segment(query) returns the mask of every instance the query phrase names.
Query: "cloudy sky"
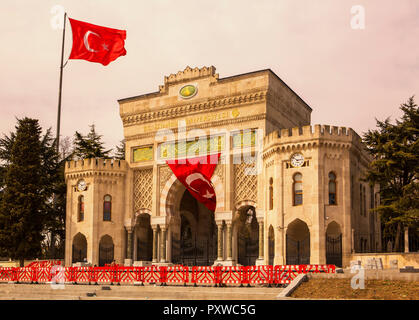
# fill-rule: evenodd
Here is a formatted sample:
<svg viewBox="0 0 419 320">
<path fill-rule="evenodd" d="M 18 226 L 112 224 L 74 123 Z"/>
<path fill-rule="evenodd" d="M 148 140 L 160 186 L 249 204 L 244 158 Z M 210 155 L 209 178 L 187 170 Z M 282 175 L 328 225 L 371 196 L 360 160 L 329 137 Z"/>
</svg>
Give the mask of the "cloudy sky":
<svg viewBox="0 0 419 320">
<path fill-rule="evenodd" d="M 187 66 L 198 67 L 214 65 L 221 78 L 262 69 L 270 68 L 292 88 L 313 108 L 312 123 L 353 127 L 359 134 L 375 126 L 375 118 L 400 117 L 399 105 L 414 94 L 419 95 L 419 0 L 257 0 L 213 0 L 209 1 L 159 0 L 84 0 L 58 1 L 2 0 L 0 4 L 0 37 L 1 41 L 0 64 L 0 132 L 6 133 L 14 129 L 15 117 L 37 117 L 44 128 L 51 127 L 55 130 L 56 123 L 62 30 L 56 28 L 58 5 L 63 7 L 71 18 L 127 31 L 126 49 L 128 54 L 105 66 L 80 60 L 69 60 L 64 72 L 61 136 L 73 136 L 75 131 L 87 133 L 89 124 L 94 123 L 109 147 L 114 147 L 123 137 L 117 99 L 157 91 L 165 76 L 183 69 Z M 361 4 L 365 10 L 365 29 L 353 29 L 351 8 Z M 70 27 L 67 22 L 65 59 L 69 56 L 71 45 Z"/>
</svg>

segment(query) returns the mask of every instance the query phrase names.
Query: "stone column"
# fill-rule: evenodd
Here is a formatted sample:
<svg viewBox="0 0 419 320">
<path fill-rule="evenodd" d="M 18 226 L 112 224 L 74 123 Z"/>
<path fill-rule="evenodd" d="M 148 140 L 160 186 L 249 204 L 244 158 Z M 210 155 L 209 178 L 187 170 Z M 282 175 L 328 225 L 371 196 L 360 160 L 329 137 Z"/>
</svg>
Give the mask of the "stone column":
<svg viewBox="0 0 419 320">
<path fill-rule="evenodd" d="M 217 260 L 223 260 L 223 227 L 222 222 L 218 222 L 220 223 L 217 223 L 218 232 L 217 251 L 218 255 Z"/>
<path fill-rule="evenodd" d="M 133 245 L 133 261 L 136 261 L 138 257 L 137 256 L 138 247 L 137 246 L 137 230 L 135 226 L 133 229 L 133 240 L 134 238 Z"/>
<path fill-rule="evenodd" d="M 127 240 L 127 259 L 132 259 L 133 247 L 132 249 L 133 237 L 133 228 L 131 227 L 126 227 L 127 233 L 128 233 Z"/>
<path fill-rule="evenodd" d="M 152 226 L 153 234 L 153 249 L 152 253 L 153 257 L 152 258 L 152 262 L 155 263 L 157 262 L 157 251 L 158 237 L 157 226 Z"/>
<path fill-rule="evenodd" d="M 226 247 L 227 252 L 227 260 L 232 260 L 232 226 L 231 222 L 227 222 L 227 244 L 226 242 L 227 248 Z"/>
<path fill-rule="evenodd" d="M 165 226 L 164 226 L 162 227 L 161 228 L 161 241 L 160 250 L 161 248 L 160 257 L 160 261 L 161 263 L 165 263 L 166 261 L 166 236 L 167 230 Z"/>
<path fill-rule="evenodd" d="M 264 225 L 263 221 L 259 221 L 259 258 L 257 258 L 263 260 L 264 256 Z"/>
<path fill-rule="evenodd" d="M 133 227 L 126 227 L 127 233 L 127 256 L 124 262 L 124 265 L 127 266 L 131 266 L 132 264 L 132 257 L 133 250 L 132 246 L 133 240 Z"/>
<path fill-rule="evenodd" d="M 404 252 L 407 253 L 409 252 L 409 234 L 408 229 L 406 226 L 404 233 Z"/>
</svg>

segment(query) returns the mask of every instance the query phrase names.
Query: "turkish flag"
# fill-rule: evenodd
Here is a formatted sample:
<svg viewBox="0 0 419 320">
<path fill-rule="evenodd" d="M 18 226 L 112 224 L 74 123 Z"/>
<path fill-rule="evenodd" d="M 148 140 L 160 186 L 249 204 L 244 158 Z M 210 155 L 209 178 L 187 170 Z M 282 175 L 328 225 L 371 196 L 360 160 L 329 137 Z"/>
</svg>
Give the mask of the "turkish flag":
<svg viewBox="0 0 419 320">
<path fill-rule="evenodd" d="M 126 51 L 124 47 L 126 36 L 126 31 L 99 26 L 69 18 L 72 30 L 73 38 L 73 44 L 71 53 L 69 59 L 81 59 L 93 62 L 97 62 L 102 64 L 105 66 L 119 57 L 126 55 Z"/>
<path fill-rule="evenodd" d="M 217 154 L 202 156 L 189 159 L 175 160 L 168 160 L 167 163 L 180 182 L 185 186 L 192 196 L 205 205 L 210 211 L 215 211 L 216 205 L 216 197 L 214 187 L 211 182 L 211 178 L 220 157 L 220 153 Z"/>
</svg>

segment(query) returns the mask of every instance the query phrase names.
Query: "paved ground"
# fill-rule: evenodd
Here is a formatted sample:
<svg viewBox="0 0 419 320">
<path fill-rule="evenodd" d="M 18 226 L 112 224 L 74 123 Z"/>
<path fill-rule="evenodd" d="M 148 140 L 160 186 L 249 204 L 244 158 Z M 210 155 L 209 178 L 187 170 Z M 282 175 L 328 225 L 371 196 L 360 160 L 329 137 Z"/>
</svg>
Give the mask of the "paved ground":
<svg viewBox="0 0 419 320">
<path fill-rule="evenodd" d="M 164 287 L 151 285 L 141 286 L 125 286 L 65 285 L 65 289 L 54 289 L 48 284 L 8 284 L 2 283 L 0 286 L 0 300 L 93 300 L 97 299 L 104 300 L 134 299 L 145 300 L 149 299 L 156 300 L 258 300 L 274 300 L 283 288 L 253 287 L 224 287 L 220 288 L 216 287 L 168 286 Z M 109 287 L 111 290 L 103 290 L 103 287 Z"/>
</svg>

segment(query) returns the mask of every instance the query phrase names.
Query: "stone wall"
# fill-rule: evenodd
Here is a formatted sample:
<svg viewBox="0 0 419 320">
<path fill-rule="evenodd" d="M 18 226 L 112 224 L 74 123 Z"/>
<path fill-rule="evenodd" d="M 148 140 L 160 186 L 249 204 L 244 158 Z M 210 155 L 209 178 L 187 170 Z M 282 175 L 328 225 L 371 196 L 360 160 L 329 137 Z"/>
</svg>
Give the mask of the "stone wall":
<svg viewBox="0 0 419 320">
<path fill-rule="evenodd" d="M 412 266 L 419 269 L 419 253 L 365 253 L 363 254 L 352 254 L 350 260 L 361 260 L 361 265 L 365 267 L 367 264 L 368 260 L 373 258 L 382 260 L 383 268 L 386 269 L 390 269 L 392 260 L 398 260 L 397 269 L 406 267 L 407 266 Z"/>
</svg>

